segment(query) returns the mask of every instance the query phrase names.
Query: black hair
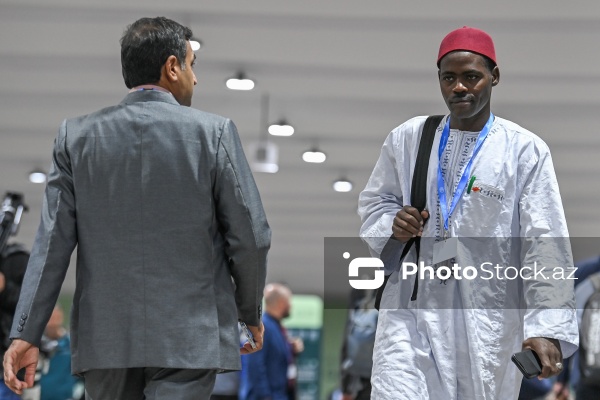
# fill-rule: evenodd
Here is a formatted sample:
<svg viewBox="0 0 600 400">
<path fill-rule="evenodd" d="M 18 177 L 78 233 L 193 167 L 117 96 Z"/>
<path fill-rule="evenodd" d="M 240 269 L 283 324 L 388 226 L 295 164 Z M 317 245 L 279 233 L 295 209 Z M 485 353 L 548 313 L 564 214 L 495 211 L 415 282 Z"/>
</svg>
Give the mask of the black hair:
<svg viewBox="0 0 600 400">
<path fill-rule="evenodd" d="M 480 55 L 483 57 L 484 61 L 484 62 L 490 73 L 492 73 L 494 68 L 497 66 L 495 62 L 491 59 L 488 57 L 484 55 Z"/>
<path fill-rule="evenodd" d="M 193 35 L 190 29 L 176 22 L 164 17 L 142 18 L 127 27 L 120 41 L 121 47 L 121 55 L 122 73 L 126 87 L 131 88 L 139 85 L 156 83 L 160 80 L 162 67 L 170 55 L 175 55 L 182 69 L 186 67 L 185 63 L 187 52 L 187 42 Z"/>
<path fill-rule="evenodd" d="M 493 70 L 497 65 L 492 59 L 484 55 L 479 53 L 474 52 L 472 53 L 480 55 L 483 59 L 485 65 L 491 74 Z M 444 55 L 444 57 L 448 54 L 449 54 L 455 51 L 470 51 L 468 50 L 455 50 L 453 51 L 448 53 Z M 441 59 L 440 59 L 437 64 L 439 70 L 439 68 L 441 63 Z"/>
</svg>

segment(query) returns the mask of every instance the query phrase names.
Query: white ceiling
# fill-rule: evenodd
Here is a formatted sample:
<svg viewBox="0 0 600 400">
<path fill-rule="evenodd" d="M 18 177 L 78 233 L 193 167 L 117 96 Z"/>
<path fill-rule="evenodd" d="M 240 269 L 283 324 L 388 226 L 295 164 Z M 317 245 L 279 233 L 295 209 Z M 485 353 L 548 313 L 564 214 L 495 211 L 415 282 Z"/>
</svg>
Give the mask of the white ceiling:
<svg viewBox="0 0 600 400">
<path fill-rule="evenodd" d="M 195 70 L 199 80 L 192 106 L 233 118 L 245 145 L 259 137 L 261 94 L 270 94 L 269 120 L 274 121 L 284 117 L 297 128 L 294 137 L 272 139 L 280 148 L 280 171 L 276 174 L 255 174 L 273 232 L 268 279 L 288 282 L 296 292 L 320 293 L 323 289 L 323 237 L 356 235 L 359 225 L 356 208 L 357 197 L 377 159 L 382 142 L 391 129 L 412 116 L 446 112 L 445 106 L 438 90 L 435 62 L 439 42 L 448 31 L 466 25 L 482 28 L 494 37 L 502 80 L 494 91 L 493 108 L 495 114 L 512 120 L 539 134 L 551 147 L 572 236 L 597 236 L 600 223 L 598 208 L 600 163 L 597 155 L 600 149 L 597 114 L 600 110 L 600 51 L 600 5 L 597 1 L 513 0 L 498 2 L 464 1 L 326 0 L 283 1 L 279 0 L 173 0 L 93 1 L 59 0 L 0 1 L 0 195 L 9 190 L 23 192 L 30 208 L 17 239 L 31 247 L 38 224 L 43 186 L 29 183 L 26 175 L 35 168 L 49 168 L 52 142 L 62 119 L 91 112 L 119 101 L 127 93 L 120 74 L 119 39 L 125 26 L 140 17 L 164 15 L 190 26 L 204 44 Z M 223 81 L 241 69 L 257 81 L 256 89 L 247 93 L 227 91 Z M 316 143 L 329 156 L 325 164 L 309 165 L 300 160 L 301 153 Z M 354 191 L 345 194 L 332 192 L 331 183 L 343 173 L 356 184 Z M 73 290 L 73 276 L 70 272 L 65 289 Z M 581 256 L 597 249 L 587 249 Z"/>
</svg>

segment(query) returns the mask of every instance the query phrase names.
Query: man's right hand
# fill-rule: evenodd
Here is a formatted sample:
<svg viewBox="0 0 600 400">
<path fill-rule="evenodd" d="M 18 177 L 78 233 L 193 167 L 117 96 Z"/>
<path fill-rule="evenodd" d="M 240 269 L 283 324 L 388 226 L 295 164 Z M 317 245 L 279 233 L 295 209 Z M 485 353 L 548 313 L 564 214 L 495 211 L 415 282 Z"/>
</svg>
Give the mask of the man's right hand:
<svg viewBox="0 0 600 400">
<path fill-rule="evenodd" d="M 0 272 L 0 293 L 4 291 L 5 287 L 5 278 L 4 274 Z"/>
<path fill-rule="evenodd" d="M 409 206 L 405 206 L 399 211 L 398 211 L 394 219 L 392 228 L 393 236 L 404 244 L 410 239 L 414 237 L 421 236 L 423 231 L 423 227 L 429 217 L 429 212 L 425 210 L 420 213 L 415 207 Z"/>
<path fill-rule="evenodd" d="M 39 354 L 39 349 L 28 342 L 18 339 L 14 339 L 4 356 L 3 364 L 4 372 L 4 383 L 14 392 L 21 395 L 24 389 L 33 387 L 35 374 L 38 362 Z M 25 381 L 20 381 L 16 375 L 21 368 L 26 368 L 25 377 Z"/>
<path fill-rule="evenodd" d="M 522 348 L 525 349 L 531 349 L 538 355 L 542 367 L 542 371 L 538 378 L 539 379 L 548 378 L 557 375 L 562 371 L 562 367 L 558 369 L 558 364 L 563 362 L 562 352 L 559 341 L 553 338 L 537 337 L 525 339 Z"/>
<path fill-rule="evenodd" d="M 247 340 L 244 344 L 240 349 L 240 354 L 248 354 L 256 352 L 262 349 L 263 345 L 264 331 L 265 329 L 262 320 L 259 326 L 255 326 L 247 325 L 248 328 L 252 334 L 256 347 L 254 350 L 251 345 Z"/>
</svg>

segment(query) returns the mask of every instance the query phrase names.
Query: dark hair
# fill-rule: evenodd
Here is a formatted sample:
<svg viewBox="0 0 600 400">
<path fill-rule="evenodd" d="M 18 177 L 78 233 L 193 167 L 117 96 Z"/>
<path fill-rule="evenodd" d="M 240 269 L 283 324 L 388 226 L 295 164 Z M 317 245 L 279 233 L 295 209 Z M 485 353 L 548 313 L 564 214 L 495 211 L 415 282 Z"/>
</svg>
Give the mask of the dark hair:
<svg viewBox="0 0 600 400">
<path fill-rule="evenodd" d="M 155 18 L 142 18 L 127 27 L 120 41 L 121 45 L 121 56 L 122 72 L 125 84 L 129 88 L 145 84 L 157 83 L 161 76 L 161 69 L 169 56 L 174 55 L 184 70 L 187 50 L 187 42 L 192 36 L 192 31 L 178 23 L 164 17 Z"/>
<path fill-rule="evenodd" d="M 479 55 L 483 58 L 484 63 L 486 67 L 489 71 L 492 74 L 493 70 L 497 65 L 492 59 L 482 54 L 474 52 L 471 53 L 473 53 Z M 469 50 L 455 50 L 453 51 L 448 53 L 437 62 L 438 69 L 440 68 L 441 60 L 447 55 L 456 51 L 466 51 L 470 52 Z"/>
<path fill-rule="evenodd" d="M 493 60 L 486 56 L 482 55 L 481 54 L 482 58 L 483 56 L 484 62 L 490 73 L 492 73 L 494 68 L 496 67 L 496 63 Z"/>
</svg>

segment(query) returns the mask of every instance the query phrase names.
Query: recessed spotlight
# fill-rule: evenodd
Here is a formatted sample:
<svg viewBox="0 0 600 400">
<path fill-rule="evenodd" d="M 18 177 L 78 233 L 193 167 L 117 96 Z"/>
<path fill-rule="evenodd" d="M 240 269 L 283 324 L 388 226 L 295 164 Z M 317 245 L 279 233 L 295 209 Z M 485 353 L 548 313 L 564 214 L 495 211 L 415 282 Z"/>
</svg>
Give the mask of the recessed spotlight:
<svg viewBox="0 0 600 400">
<path fill-rule="evenodd" d="M 272 163 L 254 163 L 252 167 L 253 171 L 257 172 L 268 173 L 277 173 L 279 169 L 278 164 Z"/>
<path fill-rule="evenodd" d="M 294 128 L 285 121 L 283 120 L 277 124 L 273 124 L 269 126 L 268 131 L 271 135 L 278 136 L 292 136 L 294 133 Z"/>
<path fill-rule="evenodd" d="M 312 149 L 314 150 L 304 152 L 302 156 L 302 158 L 305 162 L 312 163 L 323 163 L 326 159 L 326 154 L 316 149 Z"/>
<path fill-rule="evenodd" d="M 202 43 L 201 41 L 193 37 L 189 40 L 192 51 L 197 51 L 201 49 L 202 47 Z"/>
<path fill-rule="evenodd" d="M 38 170 L 34 170 L 36 171 L 32 171 L 29 175 L 29 178 L 30 182 L 35 183 L 42 183 L 46 182 L 46 177 L 47 179 L 46 173 L 43 172 Z"/>
<path fill-rule="evenodd" d="M 229 78 L 226 82 L 226 87 L 231 90 L 238 90 L 245 91 L 252 90 L 255 86 L 255 82 L 247 77 L 242 73 L 241 73 L 236 76 L 232 78 Z"/>
<path fill-rule="evenodd" d="M 352 182 L 346 179 L 337 179 L 333 184 L 333 189 L 337 192 L 349 192 L 351 191 L 353 187 Z"/>
</svg>

